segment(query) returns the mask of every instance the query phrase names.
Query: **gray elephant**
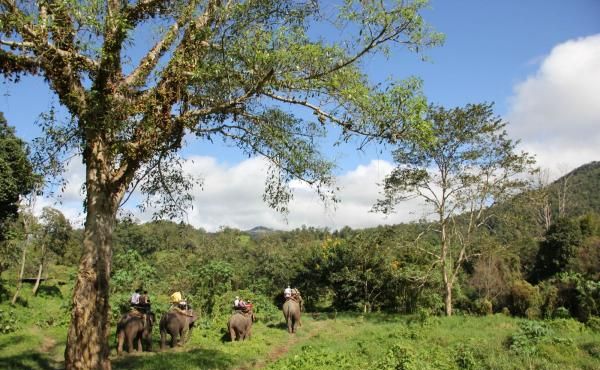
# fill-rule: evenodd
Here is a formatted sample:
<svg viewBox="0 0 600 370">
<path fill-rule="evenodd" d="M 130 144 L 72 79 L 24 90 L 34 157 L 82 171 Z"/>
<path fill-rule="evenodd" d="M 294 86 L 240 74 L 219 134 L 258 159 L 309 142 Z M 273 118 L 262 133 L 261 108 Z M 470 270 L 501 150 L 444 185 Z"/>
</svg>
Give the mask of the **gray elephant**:
<svg viewBox="0 0 600 370">
<path fill-rule="evenodd" d="M 146 342 L 147 351 L 151 351 L 152 347 L 152 328 L 155 321 L 155 316 L 152 312 L 144 315 L 136 313 L 126 313 L 117 324 L 116 339 L 117 337 L 117 353 L 121 354 L 123 350 L 123 346 L 124 342 L 127 342 L 127 351 L 130 352 L 134 349 L 134 339 L 137 345 L 137 352 L 143 352 L 142 340 Z"/>
<path fill-rule="evenodd" d="M 172 309 L 163 315 L 160 321 L 161 349 L 165 348 L 166 337 L 168 333 L 171 337 L 171 347 L 182 344 L 182 339 L 184 343 L 189 336 L 195 322 L 199 316 L 190 309 L 188 310 Z"/>
<path fill-rule="evenodd" d="M 283 306 L 283 314 L 285 319 L 287 323 L 289 333 L 295 333 L 298 325 L 299 326 L 302 324 L 300 323 L 301 313 L 300 304 L 296 301 L 292 299 L 287 299 Z"/>
<path fill-rule="evenodd" d="M 230 318 L 228 322 L 228 330 L 230 337 L 231 341 L 240 340 L 250 339 L 251 335 L 251 330 L 253 322 L 257 320 L 252 310 L 249 311 L 245 312 L 239 311 L 233 314 Z"/>
</svg>

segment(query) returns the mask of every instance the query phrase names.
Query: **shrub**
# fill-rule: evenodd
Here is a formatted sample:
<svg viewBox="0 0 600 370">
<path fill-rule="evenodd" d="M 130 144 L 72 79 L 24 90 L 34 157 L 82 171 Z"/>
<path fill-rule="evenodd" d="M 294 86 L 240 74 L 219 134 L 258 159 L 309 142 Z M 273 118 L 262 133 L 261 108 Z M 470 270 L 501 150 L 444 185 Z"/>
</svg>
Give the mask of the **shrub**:
<svg viewBox="0 0 600 370">
<path fill-rule="evenodd" d="M 480 315 L 489 315 L 493 313 L 493 310 L 492 303 L 490 300 L 483 298 L 479 298 L 481 299 L 477 299 L 474 303 L 474 313 Z"/>
<path fill-rule="evenodd" d="M 539 284 L 538 287 L 540 289 L 541 305 L 541 313 L 544 318 L 552 318 L 559 303 L 559 292 L 557 287 L 546 281 Z"/>
<path fill-rule="evenodd" d="M 590 317 L 586 323 L 586 326 L 589 328 L 593 331 L 600 333 L 600 317 Z"/>
<path fill-rule="evenodd" d="M 471 347 L 463 344 L 464 345 L 460 345 L 456 348 L 455 355 L 455 360 L 458 368 L 463 369 L 469 370 L 474 369 L 478 369 L 479 367 L 472 349 Z"/>
<path fill-rule="evenodd" d="M 509 338 L 509 346 L 510 350 L 518 354 L 533 356 L 537 351 L 537 345 L 547 339 L 549 333 L 549 329 L 545 323 L 537 321 L 526 321 L 519 324 L 520 330 Z"/>
<path fill-rule="evenodd" d="M 372 367 L 373 370 L 417 370 L 422 368 L 419 364 L 411 348 L 397 344 L 396 344 L 389 349 L 384 358 Z"/>
<path fill-rule="evenodd" d="M 539 319 L 541 316 L 541 311 L 539 308 L 535 307 L 529 307 L 525 312 L 525 317 L 526 317 L 530 320 Z"/>
<path fill-rule="evenodd" d="M 19 321 L 14 311 L 12 310 L 6 310 L 0 309 L 0 333 L 7 334 L 15 331 L 20 328 Z"/>
<path fill-rule="evenodd" d="M 586 352 L 592 357 L 600 360 L 600 343 L 596 342 L 589 342 L 581 345 L 580 348 Z"/>
<path fill-rule="evenodd" d="M 568 309 L 564 307 L 560 306 L 562 307 L 558 307 L 553 313 L 553 318 L 566 319 L 570 318 L 572 316 L 571 315 Z"/>
<path fill-rule="evenodd" d="M 513 283 L 511 290 L 510 303 L 510 310 L 513 314 L 521 316 L 527 316 L 527 309 L 537 309 L 537 311 L 530 311 L 530 314 L 539 312 L 540 300 L 540 296 L 538 288 L 533 286 L 524 280 L 518 280 Z"/>
</svg>

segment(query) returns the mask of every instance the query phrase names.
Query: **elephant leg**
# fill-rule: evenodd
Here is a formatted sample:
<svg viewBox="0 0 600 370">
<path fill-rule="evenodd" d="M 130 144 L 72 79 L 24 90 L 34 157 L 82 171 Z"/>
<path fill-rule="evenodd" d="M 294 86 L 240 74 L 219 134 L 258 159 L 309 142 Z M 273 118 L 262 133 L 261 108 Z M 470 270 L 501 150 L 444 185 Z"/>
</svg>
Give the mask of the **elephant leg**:
<svg viewBox="0 0 600 370">
<path fill-rule="evenodd" d="M 150 333 L 148 333 L 145 339 L 146 339 L 147 347 L 147 351 L 150 352 L 152 351 L 152 334 Z"/>
<path fill-rule="evenodd" d="M 174 348 L 177 343 L 177 336 L 178 334 L 175 330 L 171 335 L 171 348 Z"/>
<path fill-rule="evenodd" d="M 161 329 L 160 335 L 161 339 L 160 340 L 160 346 L 161 350 L 165 348 L 166 342 L 166 332 L 162 330 Z"/>
<path fill-rule="evenodd" d="M 288 333 L 293 333 L 293 319 L 290 317 L 287 318 Z"/>
<path fill-rule="evenodd" d="M 142 342 L 142 336 L 140 333 L 137 337 L 137 352 L 141 352 L 143 351 Z"/>
<path fill-rule="evenodd" d="M 236 334 L 234 329 L 230 327 L 229 330 L 230 339 L 232 342 L 236 340 L 237 338 L 236 339 Z"/>
<path fill-rule="evenodd" d="M 133 351 L 134 345 L 133 343 L 134 337 L 133 335 L 126 335 L 127 342 L 128 348 L 127 350 L 129 354 L 130 353 Z"/>
<path fill-rule="evenodd" d="M 183 328 L 180 334 L 180 339 L 179 344 L 182 345 L 186 343 L 188 339 L 189 333 L 190 332 L 189 328 Z"/>
<path fill-rule="evenodd" d="M 117 354 L 120 355 L 122 354 L 124 341 L 125 340 L 125 336 L 123 331 L 120 331 L 117 336 Z"/>
</svg>

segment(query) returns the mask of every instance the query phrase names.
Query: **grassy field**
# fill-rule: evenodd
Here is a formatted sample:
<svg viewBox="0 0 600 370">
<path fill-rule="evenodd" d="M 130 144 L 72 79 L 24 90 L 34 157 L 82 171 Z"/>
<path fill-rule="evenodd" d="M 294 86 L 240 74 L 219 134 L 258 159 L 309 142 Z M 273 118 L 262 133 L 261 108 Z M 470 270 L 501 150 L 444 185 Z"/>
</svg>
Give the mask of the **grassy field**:
<svg viewBox="0 0 600 370">
<path fill-rule="evenodd" d="M 500 314 L 486 317 L 457 316 L 450 318 L 373 314 L 369 315 L 341 314 L 336 316 L 322 315 L 305 315 L 302 326 L 296 335 L 288 335 L 282 322 L 256 323 L 251 341 L 231 343 L 224 340 L 225 330 L 221 323 L 204 322 L 194 331 L 191 339 L 185 346 L 174 350 L 158 351 L 158 330 L 154 330 L 154 347 L 156 352 L 117 356 L 112 342 L 113 369 L 271 369 L 275 370 L 292 369 L 600 369 L 600 334 L 573 320 L 533 321 L 512 318 Z M 58 298 L 43 297 L 29 297 L 27 307 L 20 307 L 12 313 L 20 327 L 16 332 L 0 335 L 0 369 L 61 369 L 66 334 L 65 310 Z M 7 304 L 1 304 L 0 309 L 5 313 L 11 310 Z"/>
</svg>

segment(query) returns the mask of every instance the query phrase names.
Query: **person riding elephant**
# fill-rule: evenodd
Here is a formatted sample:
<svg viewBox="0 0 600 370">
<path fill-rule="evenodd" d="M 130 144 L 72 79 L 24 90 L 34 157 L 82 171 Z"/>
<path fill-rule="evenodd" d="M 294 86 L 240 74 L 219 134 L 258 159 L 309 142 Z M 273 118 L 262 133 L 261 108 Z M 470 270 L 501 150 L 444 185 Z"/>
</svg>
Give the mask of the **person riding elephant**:
<svg viewBox="0 0 600 370">
<path fill-rule="evenodd" d="M 147 351 L 151 351 L 152 347 L 152 328 L 155 321 L 155 317 L 154 313 L 150 312 L 146 314 L 142 314 L 138 312 L 133 311 L 123 315 L 117 325 L 116 337 L 117 339 L 117 353 L 121 354 L 123 350 L 123 346 L 124 342 L 127 342 L 127 351 L 130 353 L 134 348 L 134 339 L 137 343 L 137 352 L 143 352 L 142 341 L 146 341 Z"/>
<path fill-rule="evenodd" d="M 198 320 L 198 315 L 192 310 L 183 310 L 178 308 L 174 308 L 164 314 L 160 321 L 161 349 L 164 349 L 166 340 L 166 336 L 168 333 L 171 337 L 171 347 L 182 344 L 182 339 L 184 343 L 191 333 L 194 323 Z"/>
<path fill-rule="evenodd" d="M 231 341 L 250 339 L 251 335 L 251 330 L 253 322 L 256 321 L 256 318 L 251 307 L 246 311 L 237 310 L 230 318 L 227 325 Z"/>
<path fill-rule="evenodd" d="M 295 333 L 298 325 L 300 326 L 301 311 L 299 302 L 293 299 L 289 299 L 284 302 L 283 308 L 283 314 L 285 319 L 287 323 L 288 331 L 290 333 Z"/>
</svg>

